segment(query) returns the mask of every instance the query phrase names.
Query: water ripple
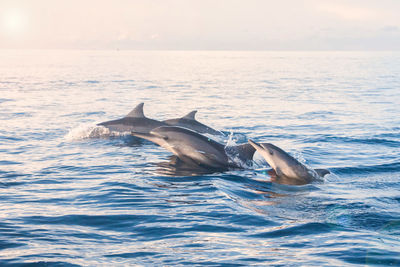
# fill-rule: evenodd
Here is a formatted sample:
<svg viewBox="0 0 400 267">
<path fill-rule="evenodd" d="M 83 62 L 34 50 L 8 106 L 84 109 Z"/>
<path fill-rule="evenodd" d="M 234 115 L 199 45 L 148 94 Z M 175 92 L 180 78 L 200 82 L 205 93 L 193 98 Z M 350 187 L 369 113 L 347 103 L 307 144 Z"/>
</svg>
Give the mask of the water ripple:
<svg viewBox="0 0 400 267">
<path fill-rule="evenodd" d="M 392 52 L 266 52 L 90 51 L 7 51 L 0 65 L 3 77 L 0 83 L 1 96 L 0 153 L 0 266 L 130 266 L 208 265 L 213 266 L 298 266 L 399 265 L 400 144 L 398 92 L 399 54 Z M 150 142 L 134 138 L 128 133 L 111 132 L 95 123 L 125 115 L 139 102 L 145 102 L 145 116 L 160 120 L 178 117 L 194 109 L 198 110 L 198 120 L 226 133 L 218 141 L 229 145 L 246 143 L 249 138 L 278 145 L 301 161 L 314 168 L 328 168 L 331 172 L 323 181 L 301 186 L 278 185 L 272 182 L 265 162 L 257 152 L 254 166 L 244 170 L 233 170 L 222 173 L 179 166 L 168 151 Z"/>
</svg>

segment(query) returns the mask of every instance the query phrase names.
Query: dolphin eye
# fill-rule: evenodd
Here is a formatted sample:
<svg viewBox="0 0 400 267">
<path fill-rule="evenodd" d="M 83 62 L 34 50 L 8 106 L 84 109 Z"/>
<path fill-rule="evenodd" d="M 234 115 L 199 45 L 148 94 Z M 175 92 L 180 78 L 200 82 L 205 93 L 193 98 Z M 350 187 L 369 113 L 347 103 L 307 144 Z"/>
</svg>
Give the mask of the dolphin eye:
<svg viewBox="0 0 400 267">
<path fill-rule="evenodd" d="M 269 154 L 272 155 L 274 154 L 273 151 L 269 151 Z"/>
</svg>

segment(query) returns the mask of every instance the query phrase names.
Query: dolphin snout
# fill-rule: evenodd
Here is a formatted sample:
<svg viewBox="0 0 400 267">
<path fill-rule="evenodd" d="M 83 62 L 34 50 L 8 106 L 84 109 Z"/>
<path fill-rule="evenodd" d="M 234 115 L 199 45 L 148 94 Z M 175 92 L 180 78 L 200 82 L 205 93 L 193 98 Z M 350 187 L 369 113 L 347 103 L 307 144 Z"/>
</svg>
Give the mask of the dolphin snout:
<svg viewBox="0 0 400 267">
<path fill-rule="evenodd" d="M 257 150 L 263 150 L 267 151 L 272 154 L 272 151 L 269 146 L 272 144 L 268 143 L 257 143 L 253 141 L 250 139 L 248 139 L 248 142 Z"/>
<path fill-rule="evenodd" d="M 255 142 L 250 139 L 248 139 L 248 143 L 250 143 L 250 145 L 251 145 L 257 150 L 263 149 L 262 148 L 259 144 Z"/>
</svg>

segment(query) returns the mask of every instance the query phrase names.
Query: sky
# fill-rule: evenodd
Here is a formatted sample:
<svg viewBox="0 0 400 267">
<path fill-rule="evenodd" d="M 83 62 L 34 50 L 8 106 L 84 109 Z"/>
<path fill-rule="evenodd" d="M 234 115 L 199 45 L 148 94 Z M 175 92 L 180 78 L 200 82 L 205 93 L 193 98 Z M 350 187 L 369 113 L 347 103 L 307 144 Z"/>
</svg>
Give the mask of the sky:
<svg viewBox="0 0 400 267">
<path fill-rule="evenodd" d="M 400 0 L 220 0 L 0 0 L 0 49 L 127 49 L 150 50 L 400 50 Z"/>
</svg>

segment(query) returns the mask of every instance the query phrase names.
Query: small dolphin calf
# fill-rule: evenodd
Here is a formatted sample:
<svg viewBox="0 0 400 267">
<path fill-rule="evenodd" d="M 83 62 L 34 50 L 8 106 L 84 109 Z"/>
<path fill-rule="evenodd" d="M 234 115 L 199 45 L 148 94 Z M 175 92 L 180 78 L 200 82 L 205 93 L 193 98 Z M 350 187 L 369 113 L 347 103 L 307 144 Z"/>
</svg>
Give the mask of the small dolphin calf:
<svg viewBox="0 0 400 267">
<path fill-rule="evenodd" d="M 182 127 L 195 131 L 202 134 L 221 135 L 223 135 L 223 133 L 203 124 L 199 122 L 195 119 L 195 115 L 197 112 L 197 110 L 195 110 L 180 118 L 165 120 L 163 122 L 171 126 L 175 126 Z"/>
<path fill-rule="evenodd" d="M 274 171 L 276 182 L 281 183 L 288 184 L 301 185 L 309 183 L 315 180 L 320 179 L 330 172 L 325 169 L 316 169 L 314 170 L 307 167 L 301 163 L 284 151 L 278 147 L 272 144 L 268 143 L 257 144 L 257 143 L 251 140 L 247 140 L 264 158 Z"/>
<path fill-rule="evenodd" d="M 196 132 L 185 128 L 172 126 L 161 126 L 150 131 L 150 133 L 146 133 L 132 132 L 132 135 L 146 139 L 157 144 L 171 152 L 186 163 L 191 165 L 221 170 L 226 170 L 229 168 L 242 168 L 238 164 L 232 161 L 225 150 L 225 146 Z M 240 145 L 231 147 L 238 158 L 244 161 L 251 159 L 256 150 L 249 144 Z"/>
<path fill-rule="evenodd" d="M 121 132 L 129 132 L 133 131 L 141 133 L 148 133 L 153 129 L 162 126 L 166 125 L 165 123 L 145 117 L 143 110 L 144 103 L 140 103 L 129 113 L 123 118 L 115 120 L 103 122 L 97 125 L 103 126 L 107 128 L 112 131 Z"/>
</svg>

